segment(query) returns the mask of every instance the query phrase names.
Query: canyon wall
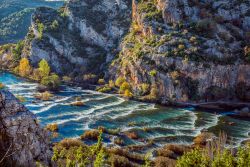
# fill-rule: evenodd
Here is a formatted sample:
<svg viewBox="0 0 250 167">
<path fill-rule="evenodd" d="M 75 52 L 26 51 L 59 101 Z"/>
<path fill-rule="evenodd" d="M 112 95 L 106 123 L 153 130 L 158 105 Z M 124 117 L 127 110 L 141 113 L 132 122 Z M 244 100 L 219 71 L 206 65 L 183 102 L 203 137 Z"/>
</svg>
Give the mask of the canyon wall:
<svg viewBox="0 0 250 167">
<path fill-rule="evenodd" d="M 36 162 L 39 162 L 45 165 L 49 165 L 51 160 L 52 154 L 52 149 L 50 146 L 49 137 L 48 133 L 39 126 L 38 121 L 35 116 L 29 111 L 9 92 L 4 90 L 0 90 L 0 159 L 1 163 L 0 166 L 36 166 Z"/>
<path fill-rule="evenodd" d="M 216 1 L 208 0 L 199 1 L 195 0 L 109 0 L 70 0 L 65 6 L 57 10 L 44 7 L 37 9 L 32 18 L 32 25 L 29 32 L 24 41 L 25 45 L 21 57 L 27 57 L 35 68 L 41 59 L 47 59 L 53 71 L 61 75 L 69 76 L 77 83 L 87 83 L 83 77 L 91 78 L 93 74 L 108 81 L 123 77 L 132 87 L 132 92 L 135 98 L 150 101 L 157 101 L 164 104 L 175 102 L 199 102 L 225 100 L 230 101 L 250 101 L 250 95 L 250 18 L 249 1 L 227 0 L 220 0 Z M 1 64 L 9 66 L 7 52 L 0 59 Z"/>
</svg>

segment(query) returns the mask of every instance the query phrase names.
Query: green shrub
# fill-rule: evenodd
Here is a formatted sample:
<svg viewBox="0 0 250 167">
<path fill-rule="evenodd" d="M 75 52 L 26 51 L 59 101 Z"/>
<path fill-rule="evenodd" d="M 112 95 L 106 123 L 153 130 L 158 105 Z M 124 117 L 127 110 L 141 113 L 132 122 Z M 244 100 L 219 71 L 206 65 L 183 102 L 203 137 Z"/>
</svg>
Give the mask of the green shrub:
<svg viewBox="0 0 250 167">
<path fill-rule="evenodd" d="M 115 82 L 115 85 L 118 87 L 120 87 L 123 83 L 124 82 L 127 80 L 123 77 L 118 77 Z"/>
<path fill-rule="evenodd" d="M 131 87 L 128 82 L 125 81 L 125 83 L 124 81 L 120 87 L 119 92 L 122 93 L 123 93 L 127 90 L 131 90 Z"/>
<path fill-rule="evenodd" d="M 191 167 L 195 166 L 200 167 L 246 167 L 250 164 L 250 148 L 249 144 L 248 146 L 238 148 L 237 154 L 235 156 L 233 149 L 229 149 L 225 148 L 227 140 L 226 134 L 222 133 L 219 136 L 219 138 L 206 141 L 207 142 L 206 147 L 201 147 L 203 148 L 197 149 L 197 148 L 189 152 L 186 152 L 183 156 L 178 159 L 177 163 L 177 167 Z"/>
<path fill-rule="evenodd" d="M 92 73 L 88 74 L 85 74 L 83 77 L 84 82 L 85 81 L 94 80 L 98 77 L 94 74 L 90 74 Z"/>
<path fill-rule="evenodd" d="M 115 84 L 113 80 L 109 80 L 109 86 L 110 88 L 114 88 L 115 86 Z"/>
<path fill-rule="evenodd" d="M 162 20 L 162 11 L 157 9 L 156 2 L 152 1 L 146 1 L 140 0 L 142 1 L 139 1 L 138 7 L 138 11 L 141 15 L 143 13 L 145 18 L 149 21 L 154 20 L 161 22 L 162 22 L 163 18 Z"/>
<path fill-rule="evenodd" d="M 142 95 L 147 95 L 145 94 L 149 93 L 150 89 L 150 85 L 145 83 L 141 84 L 139 87 L 141 96 Z"/>
<path fill-rule="evenodd" d="M 103 85 L 105 84 L 105 80 L 103 79 L 99 79 L 98 82 L 98 84 Z"/>
<path fill-rule="evenodd" d="M 57 129 L 59 129 L 57 124 L 49 124 L 44 128 L 47 130 L 52 131 L 50 132 L 55 132 L 59 130 Z"/>
<path fill-rule="evenodd" d="M 46 86 L 50 89 L 57 89 L 60 85 L 61 82 L 59 76 L 55 74 L 52 74 L 52 75 L 45 77 L 42 78 L 41 83 L 42 85 Z"/>
<path fill-rule="evenodd" d="M 59 25 L 58 21 L 56 20 L 54 20 L 51 25 L 50 28 L 54 31 L 58 29 Z"/>
<path fill-rule="evenodd" d="M 202 151 L 203 150 L 195 149 L 191 151 L 186 153 L 181 157 L 178 159 L 176 167 L 195 167 L 193 166 L 198 167 L 208 167 L 209 165 L 209 161 L 208 157 L 203 154 Z"/>
<path fill-rule="evenodd" d="M 156 77 L 157 73 L 158 72 L 154 69 L 155 70 L 151 70 L 149 73 L 150 76 L 155 77 Z"/>
<path fill-rule="evenodd" d="M 43 23 L 39 23 L 37 24 L 38 34 L 38 39 L 42 39 L 43 35 L 44 29 L 45 28 Z"/>
<path fill-rule="evenodd" d="M 71 82 L 72 78 L 71 80 L 71 77 L 65 76 L 64 75 L 62 79 L 64 83 L 65 82 L 68 83 Z"/>
<path fill-rule="evenodd" d="M 15 61 L 19 61 L 21 58 L 22 51 L 24 47 L 24 41 L 19 41 L 16 45 L 14 49 L 13 50 L 13 57 Z"/>
<path fill-rule="evenodd" d="M 106 158 L 106 154 L 104 149 L 102 145 L 102 132 L 99 133 L 99 134 L 97 143 L 90 146 L 85 145 L 84 143 L 79 140 L 75 139 L 64 139 L 60 142 L 54 146 L 53 151 L 54 149 L 54 154 L 52 158 L 56 166 L 73 166 L 71 167 L 80 166 L 78 167 L 88 166 L 99 167 L 106 166 L 105 162 Z"/>
<path fill-rule="evenodd" d="M 39 69 L 38 67 L 40 74 L 40 75 L 43 79 L 43 77 L 48 77 L 50 73 L 50 67 L 48 63 L 45 59 L 42 59 L 39 63 Z"/>
<path fill-rule="evenodd" d="M 127 98 L 132 98 L 133 97 L 133 93 L 128 89 L 126 89 L 124 93 L 124 97 Z"/>
<path fill-rule="evenodd" d="M 106 86 L 99 87 L 96 89 L 98 92 L 107 93 L 111 91 L 112 90 L 109 86 L 105 85 Z"/>
</svg>

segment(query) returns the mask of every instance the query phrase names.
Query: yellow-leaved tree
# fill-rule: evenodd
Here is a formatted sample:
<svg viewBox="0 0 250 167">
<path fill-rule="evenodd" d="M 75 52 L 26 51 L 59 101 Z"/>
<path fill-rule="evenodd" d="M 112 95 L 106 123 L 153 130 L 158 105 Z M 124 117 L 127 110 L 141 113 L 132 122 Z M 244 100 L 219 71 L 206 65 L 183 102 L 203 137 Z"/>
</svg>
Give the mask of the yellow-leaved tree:
<svg viewBox="0 0 250 167">
<path fill-rule="evenodd" d="M 18 66 L 19 74 L 24 77 L 29 75 L 31 73 L 32 69 L 32 67 L 31 67 L 28 59 L 26 58 L 22 58 L 19 63 L 19 68 Z"/>
</svg>

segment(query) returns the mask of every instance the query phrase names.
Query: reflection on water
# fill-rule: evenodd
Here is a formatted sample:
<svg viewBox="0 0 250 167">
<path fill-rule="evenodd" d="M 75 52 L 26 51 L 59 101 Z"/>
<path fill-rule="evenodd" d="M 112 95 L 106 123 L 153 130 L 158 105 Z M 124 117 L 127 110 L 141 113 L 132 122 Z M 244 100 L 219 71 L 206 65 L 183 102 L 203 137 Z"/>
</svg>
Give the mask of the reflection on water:
<svg viewBox="0 0 250 167">
<path fill-rule="evenodd" d="M 63 87 L 63 90 L 55 94 L 52 101 L 39 101 L 33 97 L 36 93 L 37 84 L 28 82 L 9 73 L 0 73 L 0 82 L 4 83 L 13 94 L 24 96 L 26 99 L 25 106 L 37 116 L 43 126 L 47 124 L 56 123 L 59 125 L 59 139 L 71 137 L 79 137 L 85 131 L 89 129 L 93 129 L 99 126 L 103 126 L 107 128 L 119 128 L 123 131 L 135 131 L 139 133 L 140 138 L 155 140 L 157 147 L 169 143 L 177 143 L 188 144 L 192 143 L 193 137 L 199 134 L 201 130 L 206 129 L 217 134 L 221 131 L 225 131 L 235 144 L 238 144 L 249 137 L 250 127 L 250 123 L 247 121 L 237 120 L 224 115 L 218 115 L 214 113 L 202 112 L 195 111 L 191 108 L 181 108 L 179 109 L 159 106 L 152 104 L 133 101 L 128 101 L 116 96 L 108 94 L 104 94 L 89 90 L 84 90 L 77 87 Z M 81 97 L 81 98 L 85 105 L 81 107 L 72 106 L 71 103 L 74 102 L 76 97 Z M 126 144 L 142 144 L 141 141 L 128 140 Z M 236 122 L 235 126 L 230 126 L 225 122 Z M 133 126 L 128 125 L 133 121 Z"/>
</svg>

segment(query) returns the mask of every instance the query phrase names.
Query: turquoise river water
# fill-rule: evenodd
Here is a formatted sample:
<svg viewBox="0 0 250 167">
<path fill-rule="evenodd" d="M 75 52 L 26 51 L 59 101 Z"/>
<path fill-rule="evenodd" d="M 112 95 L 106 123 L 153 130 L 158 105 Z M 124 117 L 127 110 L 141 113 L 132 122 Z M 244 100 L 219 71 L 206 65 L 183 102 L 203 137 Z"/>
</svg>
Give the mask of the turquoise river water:
<svg viewBox="0 0 250 167">
<path fill-rule="evenodd" d="M 22 96 L 26 98 L 24 105 L 37 116 L 42 126 L 53 123 L 57 123 L 59 126 L 59 136 L 58 140 L 65 138 L 77 138 L 87 130 L 97 128 L 98 126 L 102 126 L 113 129 L 116 128 L 120 128 L 122 132 L 129 131 L 134 131 L 138 133 L 140 138 L 149 139 L 155 141 L 156 148 L 168 143 L 183 144 L 191 144 L 194 136 L 198 135 L 203 129 L 206 129 L 217 134 L 221 131 L 225 131 L 232 141 L 234 145 L 238 145 L 243 141 L 250 138 L 250 122 L 231 118 L 225 114 L 217 114 L 212 112 L 196 111 L 191 108 L 176 108 L 164 107 L 153 104 L 132 101 L 128 101 L 115 95 L 99 93 L 99 92 L 88 90 L 84 90 L 78 87 L 72 87 L 64 86 L 61 92 L 55 93 L 55 95 L 51 101 L 40 101 L 34 98 L 34 95 L 37 94 L 37 83 L 32 83 L 6 72 L 2 72 L 0 75 L 0 80 L 13 94 Z M 78 107 L 70 105 L 79 95 L 85 104 L 83 107 Z M 126 144 L 143 144 L 143 141 L 137 140 L 126 139 Z M 229 126 L 227 122 L 235 122 L 235 126 Z M 134 122 L 134 126 L 128 126 L 130 122 Z M 106 141 L 107 144 L 112 143 L 112 139 Z M 148 130 L 142 130 L 146 128 Z"/>
</svg>

